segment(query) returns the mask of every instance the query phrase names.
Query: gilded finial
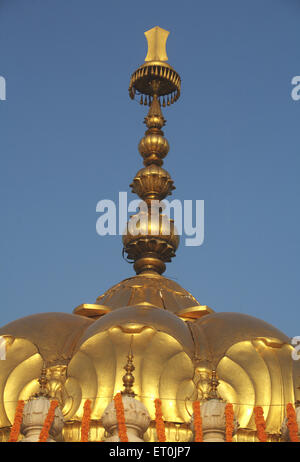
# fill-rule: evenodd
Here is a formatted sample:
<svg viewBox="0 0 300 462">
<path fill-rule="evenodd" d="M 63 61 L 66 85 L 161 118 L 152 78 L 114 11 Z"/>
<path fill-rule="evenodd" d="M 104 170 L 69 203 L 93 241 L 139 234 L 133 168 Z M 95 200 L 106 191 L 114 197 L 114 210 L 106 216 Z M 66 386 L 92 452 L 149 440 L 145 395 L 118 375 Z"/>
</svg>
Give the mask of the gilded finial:
<svg viewBox="0 0 300 462">
<path fill-rule="evenodd" d="M 145 63 L 142 65 L 132 74 L 129 87 L 129 94 L 132 99 L 134 99 L 136 94 L 139 95 L 145 95 L 151 97 L 151 99 L 156 92 L 157 97 L 166 97 L 169 95 L 173 95 L 169 101 L 171 105 L 173 103 L 180 97 L 181 80 L 179 74 L 167 63 L 168 57 L 166 51 L 166 42 L 169 32 L 157 26 L 145 32 L 145 34 L 148 44 L 148 51 L 145 59 Z M 160 83 L 156 91 L 152 84 L 154 80 Z"/>
<path fill-rule="evenodd" d="M 163 29 L 158 26 L 156 26 L 149 30 L 144 33 L 146 37 L 148 44 L 148 50 L 147 55 L 144 62 L 153 61 L 167 61 L 168 59 L 166 51 L 166 43 L 169 33 L 169 32 Z"/>
<path fill-rule="evenodd" d="M 216 372 L 217 371 L 213 369 L 211 373 L 210 384 L 210 388 L 207 399 L 221 399 L 219 395 L 217 390 L 219 383 Z"/>
<path fill-rule="evenodd" d="M 135 369 L 133 362 L 132 345 L 133 340 L 133 336 L 132 335 L 129 350 L 127 357 L 127 361 L 124 367 L 124 368 L 126 372 L 122 379 L 123 379 L 123 383 L 124 389 L 121 393 L 123 395 L 132 396 L 130 397 L 135 397 L 135 393 L 132 389 L 135 379 L 133 375 L 133 372 Z"/>
<path fill-rule="evenodd" d="M 165 262 L 170 262 L 175 255 L 179 242 L 179 237 L 175 228 L 173 220 L 162 214 L 162 206 L 159 210 L 159 216 L 153 218 L 152 211 L 152 201 L 161 201 L 171 194 L 175 187 L 169 173 L 161 167 L 169 149 L 169 144 L 162 129 L 166 122 L 161 111 L 161 101 L 163 107 L 172 105 L 180 96 L 181 80 L 176 71 L 167 63 L 166 42 L 169 32 L 157 26 L 144 33 L 148 42 L 148 52 L 144 63 L 132 74 L 129 87 L 129 94 L 133 100 L 137 94 L 141 104 L 150 104 L 148 113 L 144 120 L 147 127 L 145 135 L 140 141 L 138 149 L 144 160 L 144 168 L 137 173 L 131 185 L 132 192 L 137 194 L 147 205 L 147 210 L 138 213 L 142 220 L 135 215 L 130 218 L 132 223 L 139 222 L 138 233 L 130 234 L 130 220 L 127 227 L 127 231 L 123 237 L 124 250 L 127 254 L 127 259 L 134 263 L 134 268 L 137 274 L 148 272 L 154 272 L 162 275 L 166 268 Z"/>
<path fill-rule="evenodd" d="M 50 396 L 48 392 L 47 385 L 48 385 L 47 372 L 45 361 L 43 361 L 43 365 L 41 370 L 41 374 L 38 380 L 38 382 L 40 387 L 39 392 L 34 395 L 34 397 L 41 397 L 39 396 L 47 397 L 49 398 Z"/>
</svg>

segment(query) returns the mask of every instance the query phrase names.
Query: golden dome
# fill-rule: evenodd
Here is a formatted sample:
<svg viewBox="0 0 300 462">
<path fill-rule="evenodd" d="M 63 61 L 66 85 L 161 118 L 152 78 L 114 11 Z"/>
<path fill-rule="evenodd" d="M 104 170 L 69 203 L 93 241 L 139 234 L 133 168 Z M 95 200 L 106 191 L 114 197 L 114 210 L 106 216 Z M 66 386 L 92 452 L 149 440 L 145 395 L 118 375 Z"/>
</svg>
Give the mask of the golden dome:
<svg viewBox="0 0 300 462">
<path fill-rule="evenodd" d="M 66 367 L 74 353 L 77 342 L 86 328 L 93 322 L 89 319 L 61 312 L 50 312 L 37 314 L 21 318 L 2 327 L 0 333 L 6 340 L 7 345 L 6 352 L 6 359 L 0 362 L 0 428 L 7 427 L 13 422 L 17 400 L 22 399 L 26 400 L 39 391 L 39 385 L 38 381 L 43 363 L 46 364 L 51 394 L 57 397 L 66 413 L 73 399 L 63 389 L 66 383 Z"/>
<path fill-rule="evenodd" d="M 193 329 L 198 332 L 197 336 L 202 345 L 207 347 L 207 352 L 212 353 L 211 360 L 214 364 L 220 360 L 231 345 L 245 339 L 252 339 L 261 338 L 267 346 L 278 348 L 285 344 L 290 344 L 289 338 L 283 333 L 272 325 L 258 318 L 244 314 L 232 312 L 223 312 L 219 313 L 213 313 L 199 320 L 195 321 Z M 203 358 L 203 351 L 201 354 Z"/>
<path fill-rule="evenodd" d="M 194 343 L 189 329 L 185 322 L 178 317 L 168 311 L 162 310 L 148 303 L 140 303 L 142 304 L 119 308 L 107 314 L 91 324 L 84 332 L 77 345 L 77 348 L 86 341 L 92 338 L 100 332 L 107 330 L 114 326 L 122 326 L 122 331 L 128 334 L 140 333 L 146 327 L 150 327 L 158 331 L 162 331 L 174 337 L 182 346 L 185 351 L 192 357 L 194 349 Z M 124 353 L 128 354 L 125 349 Z"/>
<path fill-rule="evenodd" d="M 253 408 L 258 405 L 263 407 L 267 426 L 267 432 L 278 436 L 285 413 L 286 404 L 297 400 L 296 392 L 300 384 L 299 378 L 300 366 L 291 356 L 292 348 L 288 337 L 275 327 L 257 318 L 242 313 L 213 313 L 202 318 L 189 325 L 195 342 L 195 354 L 194 358 L 195 374 L 194 381 L 198 389 L 198 400 L 207 397 L 207 384 L 211 369 L 216 370 L 219 381 L 218 391 L 223 399 L 233 404 L 235 414 L 239 421 L 241 428 L 239 435 L 240 440 L 251 440 L 256 438 Z"/>
<path fill-rule="evenodd" d="M 72 314 L 59 312 L 50 312 L 48 313 L 41 313 L 32 315 L 18 319 L 4 326 L 0 330 L 0 335 L 15 338 L 25 339 L 31 343 L 45 360 L 47 365 L 53 365 L 57 363 L 62 364 L 66 364 L 72 355 L 78 339 L 86 328 L 90 325 L 92 321 L 86 317 L 76 316 Z"/>
<path fill-rule="evenodd" d="M 133 390 L 147 408 L 153 421 L 155 417 L 154 398 L 161 398 L 163 402 L 163 411 L 165 419 L 171 422 L 186 422 L 190 419 L 185 404 L 185 397 L 191 394 L 196 389 L 193 383 L 194 369 L 192 360 L 194 349 L 194 342 L 190 331 L 186 323 L 174 314 L 147 304 L 120 308 L 102 317 L 93 323 L 84 333 L 78 344 L 77 350 L 69 364 L 67 374 L 77 392 L 77 396 L 89 397 L 92 401 L 92 418 L 96 420 L 100 419 L 106 407 L 112 399 L 114 395 L 122 389 L 122 370 L 130 347 L 134 355 L 135 379 Z M 70 418 L 81 419 L 83 408 L 82 400 L 75 397 L 73 409 Z"/>
<path fill-rule="evenodd" d="M 196 319 L 214 311 L 206 305 L 200 305 L 198 301 L 187 291 L 174 281 L 169 279 L 154 272 L 148 272 L 126 279 L 107 290 L 104 294 L 99 296 L 94 304 L 84 304 L 76 307 L 73 313 L 93 318 L 97 318 L 102 315 L 118 308 L 140 304 L 149 304 L 161 309 L 169 311 L 184 319 Z"/>
<path fill-rule="evenodd" d="M 27 399 L 38 390 L 38 379 L 43 361 L 46 361 L 48 377 L 52 393 L 61 403 L 65 419 L 69 424 L 64 428 L 65 441 L 75 441 L 76 422 L 81 420 L 85 398 L 91 399 L 93 404 L 92 417 L 96 423 L 92 432 L 92 441 L 103 437 L 103 429 L 99 423 L 102 413 L 114 394 L 122 387 L 122 368 L 132 337 L 136 371 L 135 391 L 154 419 L 153 398 L 162 398 L 164 415 L 171 440 L 187 441 L 190 436 L 188 429 L 189 414 L 192 410 L 192 400 L 206 398 L 212 370 L 216 370 L 219 382 L 218 391 L 223 399 L 233 404 L 235 413 L 241 426 L 237 436 L 238 441 L 256 440 L 253 407 L 262 404 L 270 437 L 279 438 L 279 429 L 284 417 L 286 403 L 299 400 L 299 384 L 300 364 L 292 360 L 289 338 L 273 326 L 259 319 L 239 313 L 207 313 L 208 308 L 201 307 L 195 299 L 175 282 L 158 275 L 149 274 L 130 278 L 118 284 L 97 299 L 99 309 L 110 306 L 111 311 L 94 321 L 85 317 L 61 313 L 43 313 L 22 318 L 3 327 L 0 334 L 8 338 L 7 360 L 0 363 L 0 425 L 8 429 L 14 416 L 15 404 L 18 399 Z M 181 320 L 176 312 L 191 312 L 198 307 L 201 318 L 188 321 L 184 316 Z M 147 442 L 156 440 L 152 423 L 146 437 Z"/>
</svg>

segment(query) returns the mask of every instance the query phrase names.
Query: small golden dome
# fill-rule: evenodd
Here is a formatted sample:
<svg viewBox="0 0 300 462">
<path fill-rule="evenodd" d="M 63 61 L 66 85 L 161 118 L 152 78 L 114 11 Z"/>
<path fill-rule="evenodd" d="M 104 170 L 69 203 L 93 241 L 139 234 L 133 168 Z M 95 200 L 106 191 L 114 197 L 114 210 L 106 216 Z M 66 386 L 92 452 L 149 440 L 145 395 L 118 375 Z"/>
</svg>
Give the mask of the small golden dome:
<svg viewBox="0 0 300 462">
<path fill-rule="evenodd" d="M 123 375 L 122 368 L 130 349 L 134 356 L 135 376 L 134 391 L 138 398 L 147 408 L 152 420 L 156 419 L 154 401 L 156 397 L 162 399 L 164 418 L 171 422 L 183 423 L 190 418 L 185 406 L 185 398 L 196 389 L 192 381 L 194 373 L 192 360 L 194 348 L 194 343 L 190 330 L 184 321 L 172 313 L 155 307 L 149 304 L 140 304 L 117 309 L 96 320 L 83 334 L 78 343 L 77 350 L 69 364 L 67 374 L 71 383 L 76 384 L 78 400 L 74 399 L 74 405 L 71 416 L 72 419 L 81 419 L 82 413 L 81 396 L 89 397 L 93 403 L 92 419 L 99 420 L 114 395 L 123 389 Z"/>
<path fill-rule="evenodd" d="M 207 360 L 211 361 L 215 366 L 224 355 L 228 348 L 233 344 L 244 340 L 259 339 L 267 346 L 271 348 L 280 348 L 285 344 L 290 345 L 289 338 L 283 333 L 272 325 L 258 318 L 246 314 L 231 312 L 213 313 L 195 322 L 192 327 L 195 332 L 197 332 L 196 336 L 201 344 L 201 348 L 207 348 L 205 355 L 203 350 L 201 354 L 202 358 L 207 357 Z"/>
<path fill-rule="evenodd" d="M 254 406 L 263 406 L 268 434 L 279 434 L 280 427 L 284 416 L 285 407 L 288 402 L 294 402 L 297 398 L 296 390 L 299 386 L 299 365 L 291 357 L 292 348 L 289 338 L 275 327 L 260 319 L 244 314 L 228 312 L 229 313 L 213 313 L 196 321 L 190 325 L 195 344 L 195 354 L 194 358 L 195 374 L 194 381 L 198 390 L 198 399 L 205 399 L 207 394 L 207 379 L 211 370 L 216 370 L 219 382 L 218 391 L 224 400 L 233 404 L 235 414 L 241 426 L 239 434 L 239 441 L 250 441 L 250 437 L 255 437 L 256 428 L 253 411 Z"/>
<path fill-rule="evenodd" d="M 174 281 L 158 274 L 149 272 L 126 279 L 107 290 L 104 294 L 99 296 L 94 304 L 83 304 L 74 309 L 74 313 L 94 318 L 98 318 L 104 314 L 122 307 L 142 304 L 149 304 L 161 309 L 169 311 L 184 319 L 197 319 L 214 311 L 206 305 L 200 305 L 198 301 L 187 291 Z"/>
<path fill-rule="evenodd" d="M 146 327 L 167 333 L 175 338 L 182 346 L 184 350 L 188 352 L 189 356 L 193 356 L 194 344 L 190 331 L 186 323 L 172 313 L 161 310 L 149 303 L 142 303 L 140 304 L 119 308 L 95 321 L 84 331 L 77 348 L 86 341 L 90 339 L 99 333 L 115 326 L 121 326 L 124 333 L 130 334 L 139 333 Z"/>
<path fill-rule="evenodd" d="M 169 173 L 164 169 L 154 164 L 153 164 L 138 171 L 130 187 L 132 188 L 132 192 L 137 194 L 142 200 L 146 201 L 157 200 L 161 201 L 175 189 L 174 185 Z"/>
<path fill-rule="evenodd" d="M 124 249 L 128 255 L 128 259 L 135 262 L 134 267 L 138 274 L 144 271 L 154 270 L 161 274 L 165 270 L 165 266 L 164 262 L 170 262 L 174 256 L 179 244 L 179 236 L 174 225 L 174 220 L 169 219 L 167 215 L 160 214 L 152 216 L 151 211 L 145 212 L 142 211 L 137 214 L 130 217 L 128 224 L 128 233 L 123 235 L 123 241 Z"/>
<path fill-rule="evenodd" d="M 138 148 L 140 153 L 144 159 L 146 165 L 153 163 L 151 162 L 161 165 L 162 161 L 169 151 L 169 144 L 166 138 L 165 138 L 159 133 L 147 133 L 146 131 L 146 136 L 142 138 L 139 144 Z"/>
<path fill-rule="evenodd" d="M 77 340 L 85 329 L 91 324 L 91 320 L 80 316 L 76 316 L 72 314 L 59 312 L 50 312 L 46 313 L 41 313 L 28 316 L 18 319 L 4 326 L 0 330 L 0 335 L 25 339 L 35 346 L 47 365 L 53 365 L 57 363 L 62 364 L 66 364 L 72 355 L 75 348 Z"/>
</svg>

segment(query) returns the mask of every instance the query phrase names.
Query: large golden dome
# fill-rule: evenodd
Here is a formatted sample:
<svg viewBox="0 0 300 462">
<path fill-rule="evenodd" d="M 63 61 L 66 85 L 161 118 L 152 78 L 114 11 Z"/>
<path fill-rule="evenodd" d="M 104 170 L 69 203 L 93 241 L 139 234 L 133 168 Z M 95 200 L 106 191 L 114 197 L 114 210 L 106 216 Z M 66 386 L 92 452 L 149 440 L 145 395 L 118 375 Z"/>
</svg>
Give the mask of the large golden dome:
<svg viewBox="0 0 300 462">
<path fill-rule="evenodd" d="M 135 305 L 117 308 L 95 320 L 76 315 L 57 313 L 48 313 L 30 316 L 18 320 L 3 327 L 0 334 L 8 338 L 7 359 L 1 362 L 0 401 L 0 414 L 3 440 L 7 439 L 8 431 L 13 419 L 16 402 L 20 399 L 28 399 L 39 390 L 38 380 L 43 362 L 47 365 L 48 386 L 51 396 L 59 400 L 66 421 L 63 433 L 64 441 L 79 441 L 84 402 L 88 398 L 92 403 L 92 418 L 91 441 L 97 441 L 104 436 L 101 419 L 104 410 L 116 392 L 122 388 L 122 372 L 130 342 L 133 346 L 135 369 L 135 391 L 137 398 L 145 404 L 153 421 L 145 437 L 145 441 L 155 441 L 155 420 L 154 398 L 161 398 L 163 405 L 163 412 L 170 441 L 188 441 L 191 437 L 189 423 L 193 399 L 206 399 L 209 392 L 212 369 L 216 370 L 219 382 L 218 392 L 223 399 L 232 402 L 241 427 L 236 437 L 238 441 L 256 441 L 253 411 L 254 406 L 263 405 L 270 440 L 278 440 L 286 403 L 299 399 L 299 378 L 300 368 L 291 357 L 291 347 L 288 337 L 271 325 L 251 316 L 235 313 L 214 313 L 203 315 L 200 319 L 188 321 L 167 310 L 162 309 L 147 302 Z"/>
<path fill-rule="evenodd" d="M 66 380 L 66 372 L 67 366 L 73 354 L 79 338 L 92 321 L 87 318 L 66 313 L 52 312 L 32 315 L 17 320 L 8 324 L 0 329 L 0 335 L 6 339 L 6 359 L 0 363 L 0 426 L 6 430 L 13 420 L 16 404 L 19 399 L 27 399 L 39 389 L 38 379 L 41 373 L 42 364 L 46 364 L 50 385 L 56 389 L 56 393 L 60 394 Z"/>
<path fill-rule="evenodd" d="M 292 348 L 289 338 L 279 330 L 271 325 L 257 318 L 245 314 L 229 313 L 213 313 L 202 318 L 190 325 L 195 343 L 195 354 L 194 358 L 195 372 L 195 383 L 199 379 L 198 386 L 199 399 L 204 397 L 207 392 L 207 379 L 210 369 L 216 370 L 219 381 L 218 391 L 224 400 L 233 404 L 241 428 L 237 436 L 240 441 L 251 441 L 256 439 L 256 431 L 253 412 L 254 406 L 262 406 L 270 439 L 279 439 L 281 425 L 284 418 L 286 405 L 290 402 L 295 403 L 300 397 L 299 387 L 300 383 L 300 364 L 292 359 Z"/>
</svg>

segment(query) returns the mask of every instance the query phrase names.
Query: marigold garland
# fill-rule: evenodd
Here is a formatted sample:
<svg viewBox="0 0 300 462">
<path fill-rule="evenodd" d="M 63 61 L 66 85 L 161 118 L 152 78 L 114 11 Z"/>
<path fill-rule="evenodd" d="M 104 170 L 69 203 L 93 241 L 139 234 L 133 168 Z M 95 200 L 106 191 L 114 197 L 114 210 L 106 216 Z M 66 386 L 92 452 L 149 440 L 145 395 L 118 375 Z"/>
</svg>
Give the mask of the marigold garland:
<svg viewBox="0 0 300 462">
<path fill-rule="evenodd" d="M 165 427 L 165 426 L 162 413 L 162 404 L 160 399 L 155 399 L 155 407 L 156 413 L 155 411 L 156 423 L 156 427 L 157 437 L 159 442 L 166 442 Z"/>
<path fill-rule="evenodd" d="M 234 415 L 233 406 L 231 403 L 227 403 L 225 409 L 226 432 L 226 442 L 232 442 L 232 438 L 234 429 Z"/>
<path fill-rule="evenodd" d="M 87 399 L 85 402 L 84 406 L 84 410 L 82 419 L 81 428 L 81 442 L 88 442 L 89 436 L 90 425 L 91 407 L 91 400 Z"/>
<path fill-rule="evenodd" d="M 125 419 L 123 402 L 121 393 L 117 393 L 114 398 L 114 402 L 118 424 L 118 431 L 119 437 L 121 442 L 128 442 L 128 439 L 126 426 Z"/>
<path fill-rule="evenodd" d="M 288 430 L 289 428 L 289 433 L 291 442 L 299 442 L 298 431 L 298 427 L 296 413 L 294 408 L 292 404 L 288 402 L 287 407 L 287 420 L 288 418 L 287 424 Z"/>
<path fill-rule="evenodd" d="M 46 416 L 42 430 L 41 430 L 38 442 L 46 442 L 49 436 L 49 432 L 51 428 L 55 415 L 55 410 L 58 405 L 59 404 L 57 400 L 52 400 L 54 401 L 51 401 L 47 416 Z"/>
<path fill-rule="evenodd" d="M 257 436 L 260 442 L 266 442 L 267 440 L 267 435 L 265 431 L 266 427 L 266 423 L 264 417 L 263 409 L 261 406 L 257 406 L 255 407 L 254 408 L 255 420 L 257 431 Z"/>
<path fill-rule="evenodd" d="M 200 402 L 198 401 L 194 401 L 193 404 L 193 421 L 195 433 L 195 442 L 203 442 L 202 422 L 202 420 L 200 408 Z"/>
<path fill-rule="evenodd" d="M 8 441 L 9 442 L 16 442 L 18 439 L 22 422 L 23 418 L 23 411 L 25 403 L 23 400 L 19 400 L 16 409 L 14 420 L 14 422 L 11 428 L 10 435 Z"/>
</svg>

